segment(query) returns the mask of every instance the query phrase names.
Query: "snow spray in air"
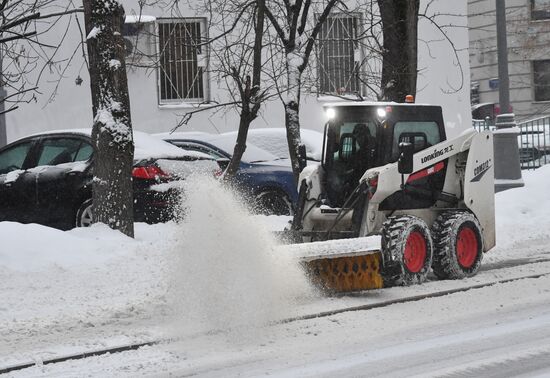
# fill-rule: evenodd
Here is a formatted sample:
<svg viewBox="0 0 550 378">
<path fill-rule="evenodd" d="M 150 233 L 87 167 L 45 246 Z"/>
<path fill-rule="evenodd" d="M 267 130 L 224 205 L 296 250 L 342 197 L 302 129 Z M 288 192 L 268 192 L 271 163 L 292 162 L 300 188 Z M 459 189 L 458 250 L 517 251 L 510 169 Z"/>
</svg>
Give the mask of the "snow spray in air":
<svg viewBox="0 0 550 378">
<path fill-rule="evenodd" d="M 259 218 L 249 214 L 231 191 L 215 179 L 202 176 L 189 178 L 185 183 L 184 218 L 181 225 L 182 235 L 176 249 L 176 263 L 173 268 L 174 279 L 173 292 L 177 297 L 178 312 L 183 320 L 201 323 L 211 329 L 221 330 L 251 328 L 256 328 L 271 321 L 292 315 L 296 298 L 310 295 L 312 291 L 302 270 L 297 261 L 275 249 L 276 241 Z"/>
</svg>

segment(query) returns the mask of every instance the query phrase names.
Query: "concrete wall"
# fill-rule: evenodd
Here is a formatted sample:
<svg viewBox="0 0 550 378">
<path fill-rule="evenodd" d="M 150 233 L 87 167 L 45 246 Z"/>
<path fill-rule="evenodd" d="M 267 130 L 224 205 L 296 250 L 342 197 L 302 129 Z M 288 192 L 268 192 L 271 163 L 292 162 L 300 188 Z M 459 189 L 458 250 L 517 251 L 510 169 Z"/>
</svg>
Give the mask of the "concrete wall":
<svg viewBox="0 0 550 378">
<path fill-rule="evenodd" d="M 430 4 L 428 15 L 443 14 L 435 18 L 437 25 L 444 26 L 442 30 L 427 18 L 421 18 L 419 26 L 419 72 L 417 102 L 437 104 L 444 107 L 445 117 L 449 126 L 449 136 L 455 135 L 471 125 L 469 94 L 468 38 L 466 13 L 467 9 L 465 2 L 442 0 L 421 0 L 422 11 Z M 7 129 L 8 141 L 36 132 L 46 130 L 91 127 L 92 119 L 89 79 L 80 49 L 81 33 L 74 17 L 69 17 L 47 34 L 52 41 L 58 40 L 68 26 L 69 30 L 58 58 L 68 57 L 76 52 L 62 79 L 57 82 L 58 74 L 47 69 L 40 81 L 40 93 L 34 102 L 20 105 L 20 110 L 7 114 Z M 159 106 L 157 92 L 157 74 L 155 70 L 148 69 L 128 68 L 128 77 L 133 125 L 136 130 L 150 132 L 165 132 L 173 128 L 181 118 L 182 114 L 190 109 L 190 105 Z M 214 112 L 210 111 L 195 115 L 186 127 L 180 130 L 197 130 L 211 132 L 221 132 L 235 130 L 238 124 L 237 114 L 232 110 Z M 325 120 L 322 110 L 322 102 L 314 95 L 305 93 L 303 97 L 301 116 L 302 127 L 322 130 Z M 253 127 L 284 127 L 284 114 L 280 101 L 274 100 L 263 109 L 261 116 L 254 122 Z M 211 78 L 209 84 L 212 100 L 223 101 L 228 95 L 224 87 Z M 159 17 L 171 17 L 162 9 L 157 7 L 144 10 L 143 14 Z M 203 16 L 186 6 L 181 5 L 178 13 L 184 17 Z M 123 1 L 127 14 L 136 13 L 137 0 Z M 81 77 L 84 81 L 79 87 L 75 83 L 76 77 Z M 446 35 L 452 43 L 446 40 Z"/>
<path fill-rule="evenodd" d="M 510 84 L 510 99 L 514 112 L 519 120 L 537 117 L 550 114 L 550 102 L 535 102 L 534 95 L 532 60 L 550 59 L 550 20 L 532 21 L 530 13 L 530 0 L 506 0 L 507 29 Z M 496 34 L 495 0 L 469 0 L 468 5 L 470 37 L 470 56 L 471 80 L 479 82 L 480 86 L 480 102 L 499 102 L 498 95 L 498 88 L 492 89 L 489 85 L 489 79 L 498 78 Z"/>
</svg>

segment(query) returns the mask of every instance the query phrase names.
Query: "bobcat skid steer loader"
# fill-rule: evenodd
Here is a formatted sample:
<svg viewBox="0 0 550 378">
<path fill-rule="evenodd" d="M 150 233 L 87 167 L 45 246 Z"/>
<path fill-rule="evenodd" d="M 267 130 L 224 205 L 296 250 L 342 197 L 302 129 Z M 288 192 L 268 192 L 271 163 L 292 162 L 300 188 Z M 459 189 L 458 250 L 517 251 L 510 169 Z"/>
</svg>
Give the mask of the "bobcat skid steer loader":
<svg viewBox="0 0 550 378">
<path fill-rule="evenodd" d="M 495 246 L 493 142 L 491 133 L 469 129 L 454 139 L 447 140 L 441 107 L 418 104 L 348 102 L 326 105 L 325 110 L 329 119 L 325 127 L 323 159 L 319 165 L 305 167 L 299 177 L 299 201 L 289 233 L 294 244 L 288 247 L 306 266 L 312 280 L 330 291 L 343 292 L 419 283 L 425 280 L 430 270 L 440 279 L 456 279 L 474 275 L 478 270 L 484 253 Z"/>
</svg>

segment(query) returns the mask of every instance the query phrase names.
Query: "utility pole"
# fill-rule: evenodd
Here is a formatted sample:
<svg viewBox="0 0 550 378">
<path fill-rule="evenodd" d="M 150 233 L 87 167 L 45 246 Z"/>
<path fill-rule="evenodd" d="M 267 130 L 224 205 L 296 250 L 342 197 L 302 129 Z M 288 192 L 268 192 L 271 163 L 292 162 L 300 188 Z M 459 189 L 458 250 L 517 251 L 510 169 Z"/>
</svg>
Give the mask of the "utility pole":
<svg viewBox="0 0 550 378">
<path fill-rule="evenodd" d="M 520 163 L 518 143 L 518 136 L 520 133 L 516 123 L 514 114 L 510 112 L 509 80 L 508 67 L 508 55 L 506 21 L 506 9 L 505 0 L 496 0 L 496 26 L 498 58 L 499 90 L 499 95 L 500 113 L 497 117 L 495 125 L 497 130 L 493 131 L 495 179 L 495 192 L 497 192 L 524 186 Z"/>
<path fill-rule="evenodd" d="M 499 93 L 500 114 L 504 114 L 509 113 L 510 105 L 509 84 L 508 61 L 507 34 L 506 21 L 506 9 L 505 0 L 496 0 L 496 27 L 497 39 L 498 61 Z"/>
</svg>

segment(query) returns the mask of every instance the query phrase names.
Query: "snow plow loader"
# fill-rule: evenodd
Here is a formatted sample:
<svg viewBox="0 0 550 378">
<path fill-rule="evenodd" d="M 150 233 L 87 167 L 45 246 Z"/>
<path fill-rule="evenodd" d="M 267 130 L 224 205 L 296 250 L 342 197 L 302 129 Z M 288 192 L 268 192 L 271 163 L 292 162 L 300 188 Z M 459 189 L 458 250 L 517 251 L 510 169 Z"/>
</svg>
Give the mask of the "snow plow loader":
<svg viewBox="0 0 550 378">
<path fill-rule="evenodd" d="M 312 281 L 330 291 L 345 292 L 425 282 L 430 269 L 440 279 L 457 279 L 474 275 L 478 270 L 484 253 L 495 246 L 493 138 L 490 132 L 476 132 L 473 128 L 452 139 L 447 139 L 441 107 L 408 103 L 385 103 L 348 102 L 325 105 L 329 120 L 325 127 L 322 162 L 318 165 L 303 167 L 299 179 L 299 198 L 291 228 L 286 234 L 293 244 L 286 247 L 303 262 Z M 302 149 L 300 154 L 302 163 L 306 157 Z"/>
</svg>

